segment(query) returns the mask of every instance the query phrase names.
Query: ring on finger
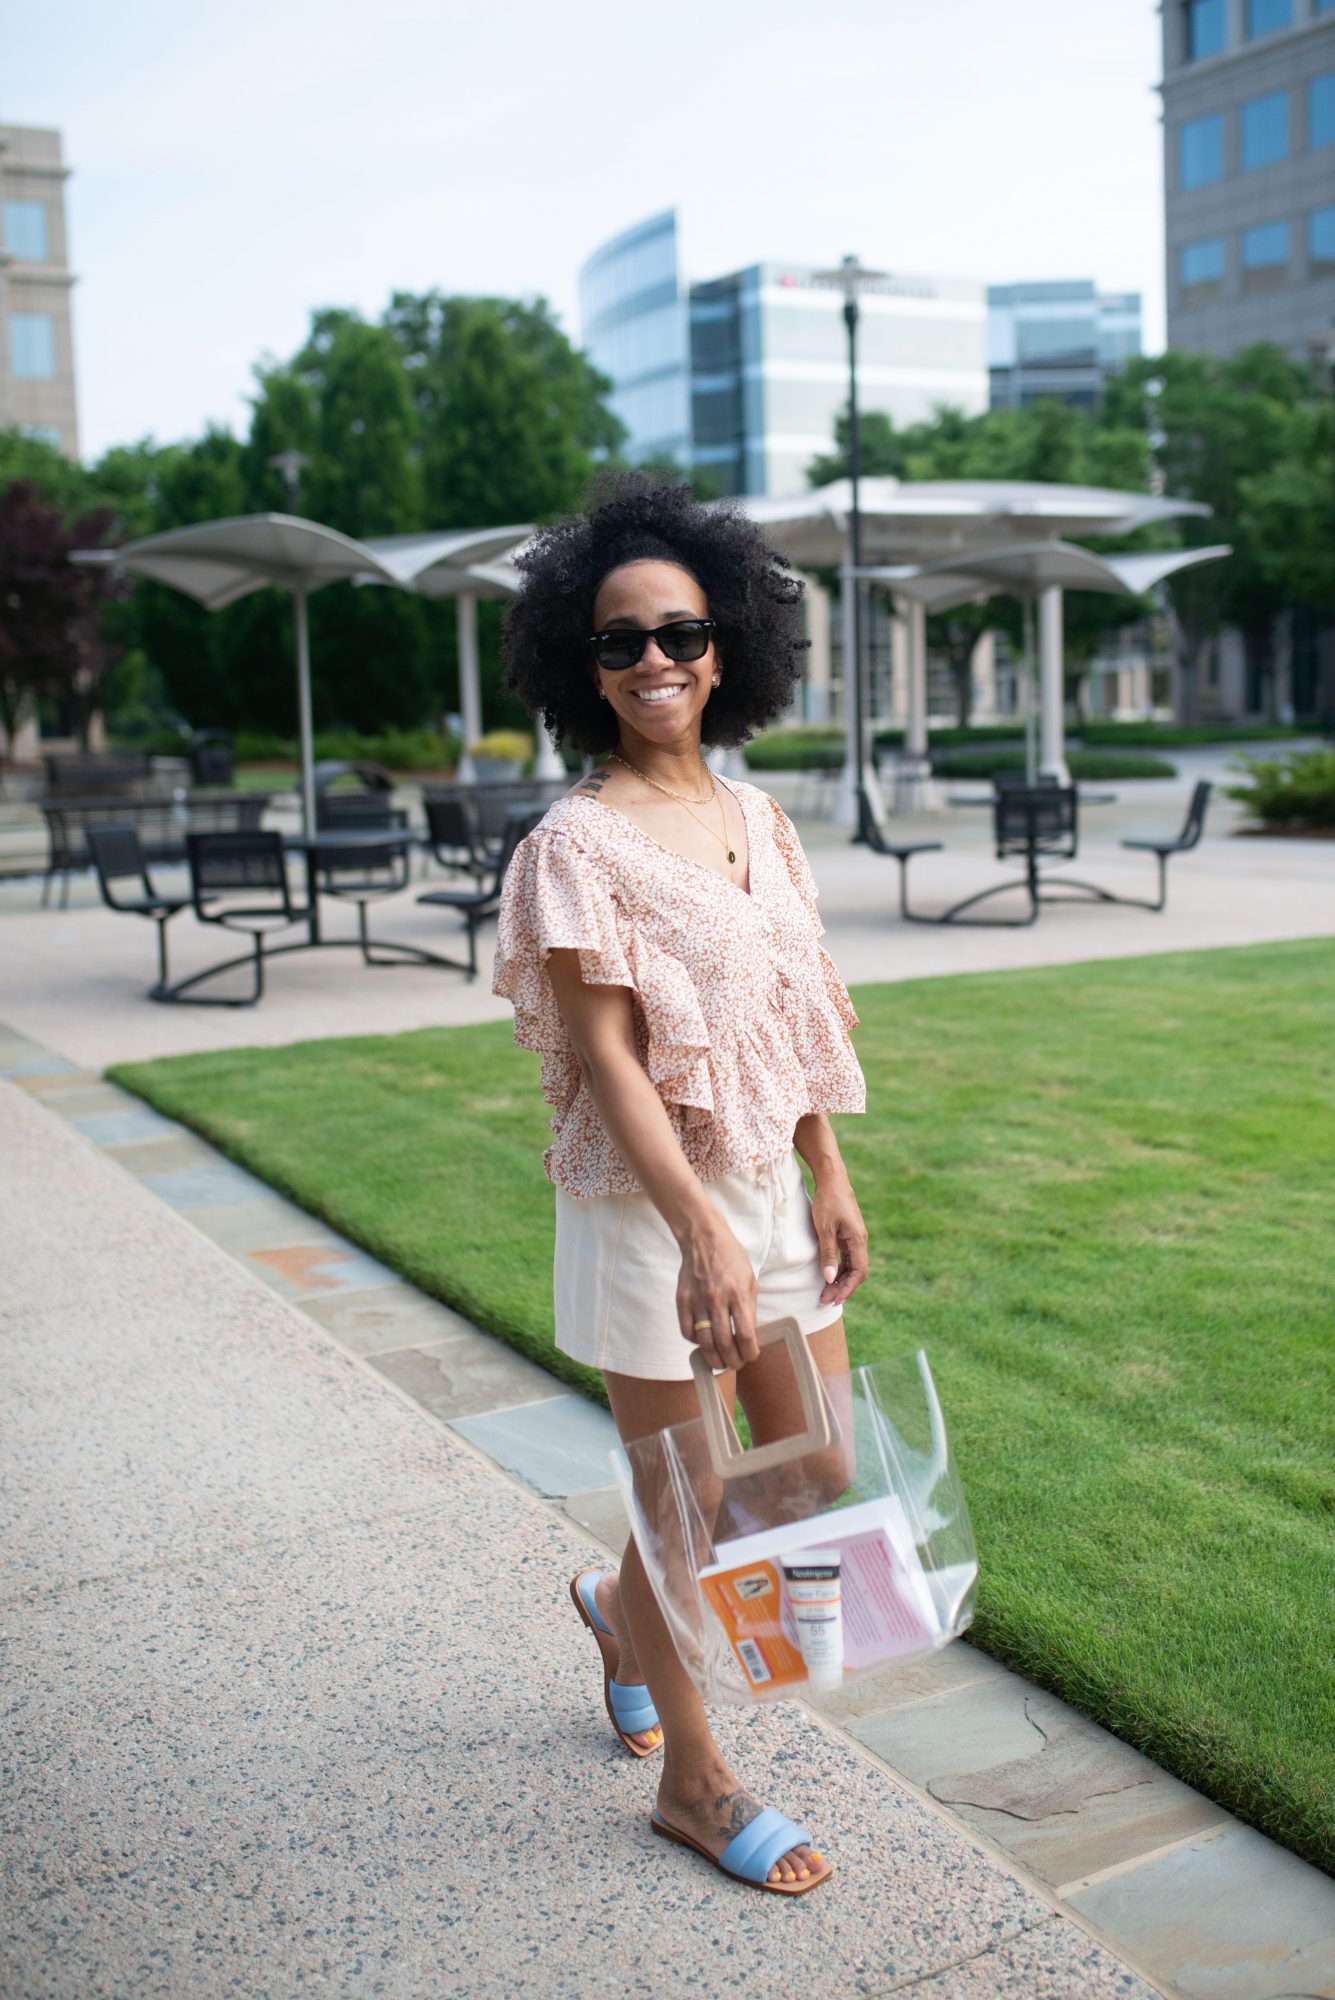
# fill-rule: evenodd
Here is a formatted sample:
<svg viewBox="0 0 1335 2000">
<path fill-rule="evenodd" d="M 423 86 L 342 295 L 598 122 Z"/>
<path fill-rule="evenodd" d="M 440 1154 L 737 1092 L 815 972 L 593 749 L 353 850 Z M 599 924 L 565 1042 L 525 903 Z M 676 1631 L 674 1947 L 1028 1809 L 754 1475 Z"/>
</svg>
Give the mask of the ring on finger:
<svg viewBox="0 0 1335 2000">
<path fill-rule="evenodd" d="M 708 1318 L 698 1318 L 692 1322 L 692 1330 L 696 1332 L 707 1331 L 712 1330 L 712 1320 Z"/>
</svg>

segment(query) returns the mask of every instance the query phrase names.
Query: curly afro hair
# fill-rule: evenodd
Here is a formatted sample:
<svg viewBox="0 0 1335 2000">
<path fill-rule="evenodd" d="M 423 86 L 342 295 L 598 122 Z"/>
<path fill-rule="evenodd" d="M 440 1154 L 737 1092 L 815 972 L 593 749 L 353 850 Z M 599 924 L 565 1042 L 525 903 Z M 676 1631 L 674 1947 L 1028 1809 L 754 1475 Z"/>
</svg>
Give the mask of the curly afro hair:
<svg viewBox="0 0 1335 2000">
<path fill-rule="evenodd" d="M 557 739 L 593 755 L 610 751 L 618 740 L 617 717 L 598 697 L 588 646 L 596 595 L 607 574 L 627 562 L 648 559 L 676 563 L 694 578 L 706 595 L 723 677 L 702 714 L 703 744 L 735 747 L 788 708 L 801 674 L 805 640 L 801 582 L 736 501 L 702 505 L 685 485 L 667 483 L 643 471 L 603 475 L 596 483 L 586 510 L 539 531 L 514 559 L 525 580 L 508 613 L 502 647 L 506 685 Z"/>
</svg>

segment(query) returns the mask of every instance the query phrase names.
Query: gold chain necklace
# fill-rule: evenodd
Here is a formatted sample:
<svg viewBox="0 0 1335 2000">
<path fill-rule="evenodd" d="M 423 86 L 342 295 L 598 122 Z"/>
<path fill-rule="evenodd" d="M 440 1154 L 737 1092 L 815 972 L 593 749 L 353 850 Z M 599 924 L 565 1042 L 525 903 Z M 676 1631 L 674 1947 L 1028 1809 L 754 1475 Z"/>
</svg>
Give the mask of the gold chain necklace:
<svg viewBox="0 0 1335 2000">
<path fill-rule="evenodd" d="M 692 802 L 686 796 L 672 790 L 647 775 L 614 750 L 609 754 L 644 782 L 665 795 L 684 805 L 690 815 L 712 838 L 720 838 L 730 864 L 736 864 L 736 854 L 729 838 L 727 818 L 716 781 L 703 762 L 701 767 L 710 779 L 710 799 Z M 719 836 L 692 808 L 692 804 L 706 804 L 712 801 L 718 803 L 725 834 Z"/>
</svg>

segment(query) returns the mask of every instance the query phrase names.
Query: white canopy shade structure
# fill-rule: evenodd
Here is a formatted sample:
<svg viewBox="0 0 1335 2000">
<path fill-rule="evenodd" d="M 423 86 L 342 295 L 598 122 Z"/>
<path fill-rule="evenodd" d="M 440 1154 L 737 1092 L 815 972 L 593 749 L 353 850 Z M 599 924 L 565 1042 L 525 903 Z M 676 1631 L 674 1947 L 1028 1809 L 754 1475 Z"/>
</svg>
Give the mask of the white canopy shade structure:
<svg viewBox="0 0 1335 2000">
<path fill-rule="evenodd" d="M 902 481 L 891 476 L 861 479 L 859 489 L 864 562 L 931 562 L 956 550 L 1010 543 L 1025 538 L 1055 539 L 1078 535 L 1119 536 L 1149 524 L 1192 515 L 1207 517 L 1210 509 L 1198 503 L 1141 493 L 1043 482 L 999 481 Z M 797 566 L 843 565 L 852 487 L 846 478 L 798 495 L 748 498 L 743 503 L 750 516 L 766 529 L 769 539 Z"/>
<path fill-rule="evenodd" d="M 273 513 L 226 518 L 165 531 L 115 549 L 78 552 L 75 561 L 104 564 L 175 587 L 213 612 L 266 587 L 284 588 L 293 596 L 296 630 L 296 663 L 303 825 L 307 834 L 315 831 L 314 768 L 307 598 L 312 591 L 342 579 L 416 590 L 431 597 L 455 594 L 460 598 L 460 684 L 469 688 L 471 737 L 481 732 L 477 673 L 476 598 L 503 595 L 512 587 L 494 560 L 524 541 L 532 531 L 526 526 L 405 535 L 359 541 L 325 525 L 294 516 Z"/>
<path fill-rule="evenodd" d="M 433 600 L 453 596 L 456 601 L 461 720 L 463 743 L 458 775 L 466 780 L 474 776 L 469 747 L 482 733 L 477 614 L 478 600 L 511 597 L 520 586 L 519 572 L 503 559 L 533 534 L 531 524 L 513 526 L 371 538 L 365 544 L 403 587 Z M 537 727 L 538 747 L 535 776 L 560 775 L 564 767 L 556 749 L 539 720 Z"/>
<path fill-rule="evenodd" d="M 1230 545 L 1106 556 L 1060 540 L 1040 540 L 1008 544 L 915 566 L 863 566 L 862 577 L 887 583 L 916 609 L 920 618 L 1000 593 L 1020 597 L 1025 607 L 1025 713 L 1027 764 L 1031 781 L 1034 774 L 1031 608 L 1037 598 L 1043 635 L 1038 770 L 1067 779 L 1064 745 L 1064 675 L 1061 612 L 1061 591 L 1072 589 L 1139 597 L 1178 571 L 1231 554 Z"/>
<path fill-rule="evenodd" d="M 902 481 L 891 476 L 861 479 L 859 498 L 863 565 L 939 564 L 1003 546 L 1056 541 L 1075 535 L 1112 536 L 1184 516 L 1208 516 L 1210 509 L 1196 502 L 1113 489 L 1024 481 Z M 839 566 L 845 575 L 845 646 L 849 643 L 852 584 L 849 549 L 850 482 L 846 478 L 798 495 L 749 498 L 742 503 L 778 549 L 798 567 Z M 903 770 L 927 797 L 925 610 L 920 599 L 906 599 L 909 609 L 909 693 Z M 1041 607 L 1040 634 L 1045 686 L 1054 678 L 1061 690 L 1061 585 L 1053 584 Z M 856 791 L 861 783 L 875 808 L 880 804 L 873 771 L 852 771 L 852 716 L 839 812 L 845 824 L 856 824 Z"/>
<path fill-rule="evenodd" d="M 165 531 L 110 551 L 80 552 L 74 560 L 107 561 L 123 571 L 167 584 L 189 595 L 210 611 L 220 610 L 260 589 L 279 586 L 292 594 L 296 627 L 296 661 L 303 825 L 307 834 L 315 832 L 314 771 L 307 598 L 311 592 L 333 582 L 370 574 L 389 585 L 398 581 L 365 544 L 319 523 L 280 513 L 226 518 Z"/>
</svg>

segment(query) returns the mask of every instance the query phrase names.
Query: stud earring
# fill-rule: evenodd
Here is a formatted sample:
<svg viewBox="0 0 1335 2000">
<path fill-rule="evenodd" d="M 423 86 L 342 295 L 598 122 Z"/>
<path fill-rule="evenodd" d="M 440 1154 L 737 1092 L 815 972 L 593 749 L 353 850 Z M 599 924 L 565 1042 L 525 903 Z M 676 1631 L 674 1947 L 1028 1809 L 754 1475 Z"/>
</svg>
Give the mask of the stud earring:
<svg viewBox="0 0 1335 2000">
<path fill-rule="evenodd" d="M 605 691 L 600 687 L 598 691 L 600 698 L 606 701 L 608 697 Z"/>
<path fill-rule="evenodd" d="M 717 673 L 712 676 L 711 686 L 717 687 L 720 684 L 721 676 Z"/>
</svg>

